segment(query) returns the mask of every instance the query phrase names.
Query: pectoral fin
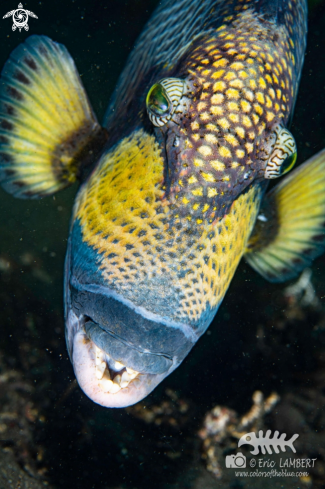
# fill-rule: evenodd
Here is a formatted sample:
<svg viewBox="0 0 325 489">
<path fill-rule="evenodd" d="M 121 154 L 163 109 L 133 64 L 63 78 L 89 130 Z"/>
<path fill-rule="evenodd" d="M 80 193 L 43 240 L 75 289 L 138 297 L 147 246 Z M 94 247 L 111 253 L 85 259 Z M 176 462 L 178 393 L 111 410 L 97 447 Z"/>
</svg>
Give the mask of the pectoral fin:
<svg viewBox="0 0 325 489">
<path fill-rule="evenodd" d="M 66 48 L 44 36 L 30 36 L 26 42 L 15 49 L 6 63 L 1 74 L 0 85 L 0 182 L 4 189 L 20 198 L 36 198 L 51 194 L 71 184 L 76 178 L 81 165 L 89 164 L 89 160 L 95 157 L 97 151 L 102 149 L 107 137 L 106 131 L 100 127 L 91 107 L 75 65 Z"/>
<path fill-rule="evenodd" d="M 263 202 L 256 224 L 249 241 L 245 257 L 249 264 L 265 278 L 273 282 L 280 282 L 294 277 L 303 269 L 310 264 L 313 259 L 322 254 L 325 248 L 325 149 L 292 172 L 267 194 Z"/>
</svg>

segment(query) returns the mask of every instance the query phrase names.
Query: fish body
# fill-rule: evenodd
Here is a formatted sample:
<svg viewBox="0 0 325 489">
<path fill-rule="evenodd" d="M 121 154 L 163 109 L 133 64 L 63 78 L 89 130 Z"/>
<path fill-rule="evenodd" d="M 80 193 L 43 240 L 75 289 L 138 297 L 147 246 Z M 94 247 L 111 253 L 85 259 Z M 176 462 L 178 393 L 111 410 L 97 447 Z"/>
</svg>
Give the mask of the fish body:
<svg viewBox="0 0 325 489">
<path fill-rule="evenodd" d="M 272 126 L 288 122 L 297 91 L 305 45 L 305 20 L 302 2 L 292 3 L 288 12 L 263 22 L 249 2 L 183 2 L 176 3 L 170 2 L 159 9 L 137 47 L 116 90 L 117 96 L 108 111 L 106 126 L 109 133 L 113 132 L 112 143 L 77 197 L 74 229 L 78 250 L 83 246 L 86 254 L 96 250 L 96 268 L 87 281 L 108 287 L 138 308 L 143 306 L 150 314 L 190 326 L 196 335 L 201 335 L 210 323 L 227 289 L 250 236 L 265 188 L 264 168 L 273 140 Z M 158 129 L 154 135 L 146 130 L 150 122 L 145 111 L 144 97 L 155 80 L 176 75 L 187 80 L 192 88 L 188 110 L 163 130 Z M 172 54 L 173 66 L 165 65 L 168 49 L 164 50 L 154 35 L 163 18 L 178 14 L 183 13 L 180 22 L 188 22 L 187 16 L 201 19 L 200 25 L 189 39 L 179 40 L 178 52 Z M 139 63 L 138 51 L 145 60 L 152 57 L 157 65 L 153 74 Z M 289 33 L 290 25 L 297 25 L 296 44 L 291 48 Z M 165 26 L 160 28 L 164 36 L 173 39 L 175 32 Z M 262 18 L 269 17 L 263 12 L 268 2 L 258 2 Z M 100 256 L 101 275 L 97 274 L 98 252 Z M 137 85 L 129 87 L 129 79 L 137 81 Z M 155 45 L 143 50 L 153 38 Z M 115 146 L 114 134 L 117 130 L 119 139 Z M 78 279 L 78 264 L 72 276 Z M 138 74 L 129 71 L 140 65 Z M 160 50 L 165 53 L 160 66 Z"/>
<path fill-rule="evenodd" d="M 268 280 L 283 280 L 296 274 L 323 250 L 325 164 L 323 152 L 301 166 L 265 196 L 268 180 L 286 173 L 296 161 L 296 148 L 293 136 L 286 127 L 291 118 L 299 84 L 306 42 L 306 1 L 269 1 L 167 0 L 160 5 L 140 37 L 117 84 L 102 127 L 98 124 L 71 58 L 65 48 L 42 36 L 33 36 L 13 52 L 2 72 L 0 91 L 0 178 L 5 189 L 19 197 L 40 197 L 53 193 L 78 178 L 82 181 L 73 210 L 65 269 L 65 308 L 67 345 L 79 384 L 90 398 L 103 406 L 122 407 L 139 401 L 178 366 L 210 324 L 220 305 L 242 256 Z M 35 91 L 42 103 L 35 103 Z"/>
<path fill-rule="evenodd" d="M 263 437 L 263 430 L 259 430 L 259 436 L 254 432 L 243 435 L 240 439 L 238 443 L 238 447 L 239 447 L 245 444 L 249 444 L 253 446 L 254 449 L 250 453 L 254 455 L 258 455 L 261 451 L 263 455 L 267 454 L 273 454 L 272 449 L 273 447 L 274 453 L 280 453 L 280 451 L 285 452 L 287 447 L 291 448 L 291 450 L 296 454 L 296 450 L 293 443 L 299 436 L 298 434 L 293 435 L 289 440 L 285 440 L 286 434 L 279 436 L 279 432 L 275 430 L 273 437 L 271 437 L 271 430 L 267 431 Z"/>
</svg>

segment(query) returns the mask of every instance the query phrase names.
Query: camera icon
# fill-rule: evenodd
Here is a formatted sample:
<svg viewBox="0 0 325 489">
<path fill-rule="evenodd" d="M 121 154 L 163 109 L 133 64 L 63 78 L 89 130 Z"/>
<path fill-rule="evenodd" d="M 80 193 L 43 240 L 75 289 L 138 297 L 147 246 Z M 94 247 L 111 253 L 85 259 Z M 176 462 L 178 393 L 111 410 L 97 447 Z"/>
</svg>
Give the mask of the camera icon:
<svg viewBox="0 0 325 489">
<path fill-rule="evenodd" d="M 246 456 L 245 456 L 240 452 L 235 455 L 230 455 L 226 456 L 225 462 L 226 468 L 246 468 Z"/>
</svg>

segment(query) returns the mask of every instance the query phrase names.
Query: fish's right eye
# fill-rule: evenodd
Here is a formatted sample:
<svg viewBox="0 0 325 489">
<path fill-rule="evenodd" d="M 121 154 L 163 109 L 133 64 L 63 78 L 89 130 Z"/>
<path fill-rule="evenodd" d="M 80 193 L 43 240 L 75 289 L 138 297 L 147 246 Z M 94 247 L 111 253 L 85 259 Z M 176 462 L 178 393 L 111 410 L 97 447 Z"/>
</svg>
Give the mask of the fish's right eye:
<svg viewBox="0 0 325 489">
<path fill-rule="evenodd" d="M 282 127 L 278 127 L 275 132 L 277 137 L 275 144 L 266 166 L 264 176 L 267 179 L 272 179 L 277 178 L 283 175 L 292 169 L 296 161 L 297 157 L 297 153 L 296 144 L 294 138 L 288 129 Z"/>
<path fill-rule="evenodd" d="M 180 101 L 186 90 L 186 83 L 184 80 L 176 78 L 166 78 L 161 80 L 150 88 L 146 98 L 146 106 L 149 118 L 154 125 L 158 127 L 161 127 L 167 123 L 172 117 L 179 105 Z"/>
</svg>

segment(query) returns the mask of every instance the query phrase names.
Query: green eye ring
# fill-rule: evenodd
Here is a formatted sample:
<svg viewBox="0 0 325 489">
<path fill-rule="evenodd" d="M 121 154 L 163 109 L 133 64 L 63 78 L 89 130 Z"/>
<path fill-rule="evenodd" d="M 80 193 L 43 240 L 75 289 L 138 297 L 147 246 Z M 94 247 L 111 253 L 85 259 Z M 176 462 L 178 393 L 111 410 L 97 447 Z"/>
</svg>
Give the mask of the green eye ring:
<svg viewBox="0 0 325 489">
<path fill-rule="evenodd" d="M 276 138 L 275 144 L 266 166 L 264 175 L 266 179 L 272 179 L 277 178 L 285 174 L 290 171 L 293 167 L 296 161 L 297 157 L 297 153 L 296 144 L 294 139 L 292 135 L 287 129 L 282 126 L 277 126 L 275 130 Z"/>
<path fill-rule="evenodd" d="M 147 109 L 157 117 L 167 116 L 171 113 L 172 106 L 169 99 L 165 89 L 160 83 L 157 83 L 152 86 L 147 95 L 146 102 Z"/>
<path fill-rule="evenodd" d="M 148 92 L 146 99 L 146 106 L 149 118 L 155 126 L 161 127 L 167 123 L 172 117 L 176 110 L 178 111 L 181 99 L 187 88 L 185 80 L 174 78 L 165 78 L 154 84 Z"/>
<path fill-rule="evenodd" d="M 294 166 L 296 162 L 297 158 L 297 152 L 294 153 L 286 158 L 282 164 L 281 169 L 281 175 L 283 175 L 289 172 Z"/>
</svg>

